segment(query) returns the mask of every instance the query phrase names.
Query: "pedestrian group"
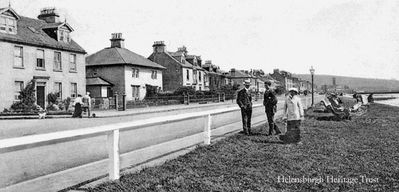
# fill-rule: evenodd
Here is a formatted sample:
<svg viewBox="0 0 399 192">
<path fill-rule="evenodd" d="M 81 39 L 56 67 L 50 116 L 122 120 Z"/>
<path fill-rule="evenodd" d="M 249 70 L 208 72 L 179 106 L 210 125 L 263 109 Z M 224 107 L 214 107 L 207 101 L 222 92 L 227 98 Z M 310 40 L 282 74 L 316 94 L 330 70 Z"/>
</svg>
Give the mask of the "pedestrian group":
<svg viewBox="0 0 399 192">
<path fill-rule="evenodd" d="M 301 100 L 298 95 L 298 88 L 290 88 L 289 93 L 285 99 L 283 110 L 283 121 L 286 122 L 286 131 L 284 135 L 280 135 L 281 131 L 274 121 L 274 116 L 277 110 L 277 105 L 278 101 L 276 95 L 274 91 L 270 89 L 271 84 L 270 80 L 265 83 L 265 89 L 263 104 L 265 108 L 265 111 L 268 122 L 268 136 L 272 135 L 274 130 L 274 135 L 279 135 L 280 140 L 285 143 L 301 143 L 300 130 L 300 126 L 301 122 L 304 118 L 304 110 L 302 105 Z M 249 89 L 251 84 L 250 80 L 244 80 L 244 88 L 238 91 L 237 99 L 237 103 L 241 110 L 243 129 L 242 133 L 248 135 L 252 135 L 251 128 L 252 102 L 252 97 Z"/>
</svg>

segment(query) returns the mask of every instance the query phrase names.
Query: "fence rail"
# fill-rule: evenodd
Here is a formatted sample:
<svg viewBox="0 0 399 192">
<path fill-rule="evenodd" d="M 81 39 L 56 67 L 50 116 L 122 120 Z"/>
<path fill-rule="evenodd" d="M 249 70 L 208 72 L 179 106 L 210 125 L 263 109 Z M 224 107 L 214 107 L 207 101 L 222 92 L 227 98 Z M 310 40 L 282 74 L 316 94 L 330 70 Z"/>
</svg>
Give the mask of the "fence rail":
<svg viewBox="0 0 399 192">
<path fill-rule="evenodd" d="M 211 132 L 212 120 L 212 116 L 216 115 L 240 110 L 238 106 L 226 108 L 182 114 L 152 118 L 128 122 L 119 123 L 110 125 L 106 125 L 66 131 L 35 135 L 26 136 L 15 138 L 11 138 L 0 140 L 0 153 L 7 152 L 17 151 L 24 147 L 22 146 L 51 145 L 55 141 L 66 139 L 70 139 L 96 135 L 107 135 L 105 143 L 108 155 L 107 165 L 108 167 L 109 180 L 114 180 L 119 179 L 121 166 L 120 163 L 121 156 L 120 151 L 120 132 L 124 130 L 142 129 L 146 127 L 195 118 L 203 118 L 204 122 L 203 134 L 203 141 L 204 145 L 209 145 L 211 142 L 212 130 Z M 304 98 L 302 101 L 305 107 L 309 106 L 311 102 L 311 98 Z M 252 108 L 257 108 L 262 107 L 262 104 L 255 104 Z"/>
<path fill-rule="evenodd" d="M 124 101 L 123 96 L 104 98 L 92 98 L 93 102 L 92 107 L 95 109 L 115 109 L 120 110 L 120 108 L 127 109 L 132 108 L 153 106 L 166 105 L 188 104 L 193 103 L 199 103 L 220 102 L 224 102 L 228 100 L 235 100 L 237 94 L 228 94 L 220 93 L 218 94 L 208 94 L 200 95 L 202 94 L 190 95 L 164 96 L 159 96 L 147 97 L 142 100 L 130 100 Z M 256 100 L 263 98 L 263 94 L 259 94 L 253 93 L 253 98 Z"/>
<path fill-rule="evenodd" d="M 109 160 L 109 179 L 114 180 L 119 179 L 120 162 L 119 161 L 120 154 L 119 153 L 119 131 L 127 129 L 135 129 L 143 128 L 148 126 L 183 120 L 193 118 L 204 117 L 205 122 L 204 133 L 204 145 L 210 145 L 212 115 L 230 112 L 238 110 L 240 109 L 237 107 L 230 107 L 228 108 L 211 110 L 207 111 L 182 114 L 170 116 L 158 117 L 147 119 L 130 122 L 119 123 L 110 125 L 106 125 L 75 130 L 65 131 L 43 134 L 19 137 L 0 140 L 0 151 L 5 149 L 22 146 L 64 139 L 67 139 L 82 136 L 87 136 L 97 134 L 107 134 L 107 145 Z M 253 106 L 254 107 L 260 107 L 261 103 Z"/>
</svg>

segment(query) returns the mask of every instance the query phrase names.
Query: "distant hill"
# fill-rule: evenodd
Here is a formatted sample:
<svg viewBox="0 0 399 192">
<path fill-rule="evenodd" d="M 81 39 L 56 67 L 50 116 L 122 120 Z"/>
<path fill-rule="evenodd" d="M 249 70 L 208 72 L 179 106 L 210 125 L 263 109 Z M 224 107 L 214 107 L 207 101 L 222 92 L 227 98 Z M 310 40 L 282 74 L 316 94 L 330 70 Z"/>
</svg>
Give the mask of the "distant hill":
<svg viewBox="0 0 399 192">
<path fill-rule="evenodd" d="M 332 85 L 333 83 L 333 77 L 337 78 L 336 79 L 336 84 L 339 85 L 345 85 L 349 86 L 350 89 L 358 90 L 371 91 L 399 91 L 399 82 L 398 80 L 376 79 L 367 78 L 349 77 L 342 76 L 326 75 L 315 75 L 314 80 L 315 86 L 316 84 L 319 88 L 321 85 Z M 302 79 L 311 81 L 311 77 L 310 74 L 293 74 L 293 76 L 298 77 Z"/>
</svg>

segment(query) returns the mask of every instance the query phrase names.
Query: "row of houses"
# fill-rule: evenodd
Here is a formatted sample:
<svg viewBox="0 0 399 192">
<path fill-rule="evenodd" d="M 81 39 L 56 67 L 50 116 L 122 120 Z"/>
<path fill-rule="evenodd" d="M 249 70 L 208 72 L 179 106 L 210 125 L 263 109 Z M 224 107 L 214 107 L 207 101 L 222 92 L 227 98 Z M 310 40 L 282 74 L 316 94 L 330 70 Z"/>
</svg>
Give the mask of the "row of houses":
<svg viewBox="0 0 399 192">
<path fill-rule="evenodd" d="M 169 51 L 163 41 L 155 41 L 152 47 L 153 52 L 147 57 L 138 54 L 125 48 L 122 33 L 111 33 L 110 46 L 90 55 L 77 43 L 71 37 L 71 33 L 75 30 L 65 21 L 61 21 L 55 8 L 43 8 L 36 19 L 20 16 L 10 7 L 0 8 L 0 53 L 1 57 L 0 64 L 2 68 L 0 75 L 4 81 L 0 84 L 0 108 L 7 108 L 13 103 L 19 100 L 20 92 L 30 80 L 35 80 L 36 100 L 38 105 L 44 108 L 47 102 L 47 94 L 56 93 L 59 99 L 74 98 L 79 94 L 83 94 L 87 91 L 91 92 L 91 97 L 110 97 L 115 94 L 126 95 L 126 100 L 139 100 L 143 99 L 149 86 L 163 92 L 172 92 L 182 86 L 191 87 L 198 91 L 205 91 L 218 90 L 227 85 L 241 85 L 245 79 L 251 79 L 251 87 L 254 91 L 263 92 L 265 81 L 272 81 L 275 86 L 281 85 L 288 89 L 298 83 L 300 90 L 309 89 L 308 83 L 296 79 L 286 72 L 275 70 L 273 74 L 266 74 L 261 70 L 238 70 L 233 68 L 228 71 L 223 71 L 210 60 L 203 61 L 200 55 L 189 53 L 187 47 L 183 46 L 174 51 Z"/>
<path fill-rule="evenodd" d="M 271 77 L 279 82 L 282 87 L 286 90 L 293 87 L 298 88 L 299 91 L 302 92 L 306 90 L 309 91 L 312 89 L 312 83 L 306 80 L 303 80 L 299 78 L 292 75 L 292 73 L 283 70 L 275 69 L 274 69 L 272 74 L 270 74 Z"/>
</svg>

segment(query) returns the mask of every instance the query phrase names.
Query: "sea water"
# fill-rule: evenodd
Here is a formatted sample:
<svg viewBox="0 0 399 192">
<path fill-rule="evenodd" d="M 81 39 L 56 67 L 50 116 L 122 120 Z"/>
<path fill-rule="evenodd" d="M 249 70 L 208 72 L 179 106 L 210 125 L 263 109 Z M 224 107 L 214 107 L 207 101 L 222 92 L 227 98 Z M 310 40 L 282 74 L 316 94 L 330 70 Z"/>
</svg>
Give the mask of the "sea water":
<svg viewBox="0 0 399 192">
<path fill-rule="evenodd" d="M 394 99 L 390 99 L 386 100 L 375 101 L 375 103 L 385 104 L 393 106 L 399 106 L 399 94 L 377 94 L 372 96 L 375 98 L 382 97 L 382 98 L 387 97 L 395 97 Z"/>
</svg>

